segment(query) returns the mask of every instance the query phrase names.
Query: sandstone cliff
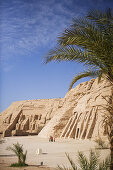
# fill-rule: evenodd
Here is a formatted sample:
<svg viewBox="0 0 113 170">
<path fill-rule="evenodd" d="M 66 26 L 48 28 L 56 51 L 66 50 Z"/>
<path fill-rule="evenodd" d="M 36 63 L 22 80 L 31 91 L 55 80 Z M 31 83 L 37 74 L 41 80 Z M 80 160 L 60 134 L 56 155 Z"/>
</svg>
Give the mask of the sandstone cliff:
<svg viewBox="0 0 113 170">
<path fill-rule="evenodd" d="M 0 114 L 0 125 L 1 129 L 0 133 L 2 134 L 3 132 L 3 136 L 20 135 L 31 135 L 38 134 L 39 132 L 48 122 L 54 115 L 55 112 L 62 103 L 62 99 L 43 99 L 39 100 L 31 100 L 14 102 L 10 107 Z"/>
<path fill-rule="evenodd" d="M 107 131 L 107 127 L 103 126 L 102 126 L 104 115 L 109 113 L 106 113 L 106 110 L 99 106 L 106 106 L 107 104 L 106 100 L 102 97 L 104 96 L 108 100 L 112 93 L 112 88 L 108 81 L 104 81 L 102 80 L 98 85 L 98 79 L 93 79 L 88 82 L 85 82 L 80 84 L 71 90 L 67 93 L 64 99 L 64 103 L 61 108 L 58 109 L 54 115 L 54 116 L 49 122 L 42 130 L 39 134 L 38 136 L 43 137 L 47 137 L 50 135 L 52 135 L 56 137 L 73 138 L 83 138 L 81 139 L 90 138 L 98 138 L 99 135 L 104 138 L 106 135 Z"/>
<path fill-rule="evenodd" d="M 103 96 L 107 99 L 111 96 L 111 92 L 112 88 L 108 81 L 102 81 L 98 84 L 98 79 L 93 79 L 88 82 L 85 82 L 80 84 L 68 92 L 63 99 L 45 99 L 35 100 L 16 102 L 14 103 L 0 115 L 1 134 L 3 133 L 4 136 L 19 135 L 31 135 L 38 134 L 39 137 L 48 137 L 52 135 L 56 137 L 73 138 L 83 138 L 81 139 L 90 138 L 98 138 L 98 135 L 101 135 L 102 138 L 106 137 L 107 127 L 102 126 L 103 115 L 106 113 L 106 110 L 102 110 L 99 105 L 106 105 L 107 103 Z"/>
</svg>

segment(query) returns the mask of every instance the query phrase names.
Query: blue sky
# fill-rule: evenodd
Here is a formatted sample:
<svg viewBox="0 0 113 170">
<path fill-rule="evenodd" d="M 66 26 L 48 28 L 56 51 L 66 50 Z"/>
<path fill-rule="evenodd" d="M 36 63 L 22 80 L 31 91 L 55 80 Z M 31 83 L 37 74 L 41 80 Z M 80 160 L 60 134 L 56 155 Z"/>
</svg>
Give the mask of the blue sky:
<svg viewBox="0 0 113 170">
<path fill-rule="evenodd" d="M 53 48 L 56 44 L 57 37 L 61 34 L 63 30 L 69 26 L 71 22 L 73 17 L 83 16 L 91 9 L 105 9 L 113 6 L 112 0 L 0 0 L 0 81 L 0 112 L 7 108 L 11 103 L 15 101 L 36 99 L 51 98 L 64 97 L 67 92 L 70 83 L 73 77 L 82 70 L 83 70 L 83 66 L 81 64 L 73 63 L 68 63 L 64 62 L 60 63 L 56 63 L 52 62 L 47 65 L 43 64 L 43 56 L 45 56 L 51 48 Z M 78 83 L 88 80 L 84 79 L 75 84 L 75 87 Z"/>
</svg>

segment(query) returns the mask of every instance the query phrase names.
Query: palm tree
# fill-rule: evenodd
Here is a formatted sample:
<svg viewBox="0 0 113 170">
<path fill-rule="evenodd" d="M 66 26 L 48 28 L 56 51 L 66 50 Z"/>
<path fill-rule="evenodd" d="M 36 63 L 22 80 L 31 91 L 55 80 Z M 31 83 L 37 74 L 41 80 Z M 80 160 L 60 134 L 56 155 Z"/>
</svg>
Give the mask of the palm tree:
<svg viewBox="0 0 113 170">
<path fill-rule="evenodd" d="M 110 160 L 109 157 L 104 160 L 103 162 L 99 162 L 99 154 L 91 150 L 89 156 L 89 160 L 82 152 L 78 152 L 78 159 L 79 165 L 79 169 L 78 168 L 74 162 L 70 157 L 69 154 L 66 153 L 66 155 L 70 163 L 71 167 L 72 168 L 67 168 L 64 166 L 62 167 L 60 166 L 59 165 L 57 169 L 59 170 L 107 170 L 111 169 L 109 167 Z"/>
<path fill-rule="evenodd" d="M 18 158 L 18 165 L 19 165 L 23 166 L 27 164 L 25 164 L 27 152 L 27 150 L 24 154 L 23 151 L 23 146 L 21 145 L 17 142 L 15 145 L 14 143 L 12 147 L 8 147 L 7 149 L 13 151 L 16 155 Z"/>
<path fill-rule="evenodd" d="M 58 44 L 56 48 L 51 50 L 50 51 L 46 57 L 46 63 L 48 63 L 52 61 L 71 61 L 75 62 L 82 63 L 88 68 L 87 70 L 80 73 L 74 77 L 70 85 L 69 90 L 73 87 L 74 83 L 78 80 L 85 77 L 98 77 L 99 82 L 102 77 L 108 79 L 112 85 L 113 87 L 113 11 L 110 9 L 106 10 L 108 11 L 102 12 L 104 11 L 95 10 L 91 11 L 83 18 L 74 18 L 73 21 L 72 25 L 64 31 L 60 37 L 58 37 Z M 113 167 L 113 124 L 112 122 L 111 133 L 111 147 L 112 169 Z M 111 116 L 113 117 L 113 110 Z"/>
</svg>

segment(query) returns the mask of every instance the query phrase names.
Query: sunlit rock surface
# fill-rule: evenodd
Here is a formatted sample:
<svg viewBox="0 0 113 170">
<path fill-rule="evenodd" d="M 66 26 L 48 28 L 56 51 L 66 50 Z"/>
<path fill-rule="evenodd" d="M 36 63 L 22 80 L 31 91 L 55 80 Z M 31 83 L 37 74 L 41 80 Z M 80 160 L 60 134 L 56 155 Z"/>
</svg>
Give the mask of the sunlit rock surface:
<svg viewBox="0 0 113 170">
<path fill-rule="evenodd" d="M 98 138 L 99 135 L 104 138 L 106 138 L 107 131 L 107 127 L 103 126 L 102 125 L 104 114 L 108 114 L 105 109 L 99 106 L 106 106 L 107 102 L 105 98 L 108 100 L 112 93 L 112 88 L 109 82 L 102 80 L 99 84 L 97 79 L 92 79 L 88 82 L 85 82 L 80 84 L 68 92 L 64 98 L 52 99 L 26 100 L 26 101 L 15 102 L 7 109 L 1 113 L 0 118 L 0 123 L 1 129 L 0 133 L 4 136 L 23 135 L 37 135 L 44 138 L 49 137 L 51 134 L 55 137 L 71 138 L 92 139 Z"/>
</svg>

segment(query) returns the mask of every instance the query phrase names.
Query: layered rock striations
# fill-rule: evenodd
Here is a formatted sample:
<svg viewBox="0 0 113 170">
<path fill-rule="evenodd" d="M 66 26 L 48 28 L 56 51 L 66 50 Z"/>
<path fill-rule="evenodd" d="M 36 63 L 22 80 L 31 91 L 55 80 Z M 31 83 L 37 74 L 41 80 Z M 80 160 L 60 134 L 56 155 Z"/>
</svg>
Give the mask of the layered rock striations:
<svg viewBox="0 0 113 170">
<path fill-rule="evenodd" d="M 1 134 L 3 133 L 4 136 L 21 135 L 32 135 L 36 134 L 40 137 L 48 137 L 51 135 L 55 137 L 68 138 L 75 138 L 75 139 L 79 138 L 83 139 L 98 138 L 99 135 L 104 138 L 107 134 L 107 127 L 102 124 L 103 123 L 104 115 L 109 113 L 101 106 L 106 106 L 108 102 L 104 99 L 108 100 L 112 93 L 112 86 L 106 81 L 102 80 L 99 84 L 97 79 L 92 79 L 92 80 L 80 84 L 68 92 L 63 99 L 47 99 L 33 100 L 17 102 L 14 103 L 0 115 Z"/>
</svg>

